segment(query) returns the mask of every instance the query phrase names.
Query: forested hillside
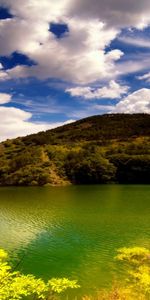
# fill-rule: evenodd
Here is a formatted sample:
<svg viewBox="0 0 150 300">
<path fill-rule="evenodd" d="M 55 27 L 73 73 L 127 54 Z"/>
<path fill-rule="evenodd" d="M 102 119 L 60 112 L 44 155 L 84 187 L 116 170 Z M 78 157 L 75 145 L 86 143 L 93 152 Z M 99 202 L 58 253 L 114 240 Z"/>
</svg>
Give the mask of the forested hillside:
<svg viewBox="0 0 150 300">
<path fill-rule="evenodd" d="M 6 141 L 0 144 L 0 185 L 49 185 L 78 184 L 93 184 L 114 182 L 121 183 L 150 183 L 150 115 L 146 114 L 115 114 L 113 115 L 93 116 L 55 129 L 21 138 Z"/>
</svg>

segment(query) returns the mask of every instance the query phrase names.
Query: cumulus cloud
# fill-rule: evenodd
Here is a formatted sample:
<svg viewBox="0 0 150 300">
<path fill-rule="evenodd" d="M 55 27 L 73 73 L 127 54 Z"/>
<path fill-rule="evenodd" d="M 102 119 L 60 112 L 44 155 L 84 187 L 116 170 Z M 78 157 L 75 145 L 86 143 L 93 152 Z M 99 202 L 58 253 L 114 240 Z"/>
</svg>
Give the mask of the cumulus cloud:
<svg viewBox="0 0 150 300">
<path fill-rule="evenodd" d="M 119 63 L 120 60 L 124 53 L 118 49 L 111 50 L 109 47 L 112 41 L 117 38 L 123 28 L 134 28 L 142 29 L 150 23 L 150 1 L 146 0 L 141 1 L 133 0 L 107 0 L 103 1 L 93 0 L 41 0 L 0 0 L 0 5 L 8 8 L 13 16 L 13 18 L 0 20 L 0 35 L 1 39 L 0 56 L 9 56 L 16 51 L 29 57 L 35 64 L 31 66 L 23 66 L 19 65 L 9 70 L 5 70 L 0 62 L 0 81 L 4 81 L 9 79 L 35 77 L 39 79 L 44 79 L 51 78 L 60 79 L 70 83 L 74 83 L 79 86 L 66 90 L 73 96 L 81 96 L 87 99 L 112 98 L 111 99 L 119 98 L 128 92 L 128 87 L 120 84 L 117 81 L 118 77 L 126 73 L 131 73 L 146 69 L 150 67 L 149 56 L 141 57 L 137 55 L 129 59 Z M 0 106 L 0 113 L 1 122 L 0 129 L 3 134 L 2 140 L 13 137 L 20 136 L 58 126 L 63 123 L 48 124 L 44 123 L 40 124 L 32 122 L 32 114 L 12 107 L 4 107 Z M 149 112 L 149 89 L 142 89 L 125 97 L 116 105 L 115 109 L 105 106 L 97 106 L 97 109 L 106 111 L 110 109 L 114 112 Z M 52 22 L 55 23 L 67 24 L 69 32 L 62 38 L 58 39 L 49 29 Z M 132 40 L 127 37 L 122 41 L 142 47 L 143 40 L 137 39 Z M 11 96 L 6 94 L 0 94 L 0 104 L 5 104 L 11 100 Z M 104 82 L 105 80 L 106 84 L 97 88 L 92 88 L 94 82 Z M 142 80 L 149 80 L 149 73 L 138 78 Z M 149 48 L 149 41 L 145 40 L 144 47 Z"/>
<path fill-rule="evenodd" d="M 59 0 L 53 1 L 45 0 L 41 2 L 37 0 L 22 0 L 21 6 L 19 0 L 0 0 L 0 4 L 9 8 L 14 17 L 11 19 L 1 20 L 0 25 L 1 46 L 0 51 L 0 55 L 11 55 L 15 50 L 24 54 L 36 62 L 37 66 L 25 67 L 17 67 L 9 71 L 9 77 L 37 77 L 41 79 L 49 78 L 53 77 L 80 83 L 89 83 L 99 79 L 115 76 L 115 62 L 124 54 L 118 49 L 105 53 L 105 49 L 118 34 L 118 29 L 106 27 L 100 19 L 95 19 L 83 20 L 80 18 L 71 16 L 68 9 L 70 0 Z M 49 32 L 49 26 L 50 22 L 67 23 L 70 32 L 62 39 L 57 39 L 52 32 Z M 7 77 L 7 74 L 2 73 L 1 78 Z"/>
<path fill-rule="evenodd" d="M 121 85 L 113 80 L 111 80 L 108 86 L 105 86 L 101 88 L 98 88 L 94 89 L 88 86 L 89 87 L 76 87 L 68 89 L 66 89 L 66 92 L 70 93 L 72 97 L 82 97 L 86 99 L 93 99 L 108 98 L 112 99 L 119 98 L 124 94 L 126 94 L 129 88 L 130 87 Z"/>
<path fill-rule="evenodd" d="M 4 104 L 10 102 L 11 100 L 11 95 L 6 93 L 0 93 L 0 104 Z"/>
<path fill-rule="evenodd" d="M 45 0 L 41 1 L 35 0 L 22 0 L 20 6 L 20 0 L 0 0 L 0 4 L 9 8 L 14 17 L 11 19 L 1 20 L 0 25 L 1 44 L 0 55 L 11 55 L 12 52 L 17 51 L 25 54 L 35 61 L 37 65 L 27 67 L 19 66 L 9 71 L 9 74 L 4 72 L 0 74 L 1 80 L 8 79 L 8 76 L 17 77 L 38 77 L 39 79 L 52 78 L 59 78 L 77 83 L 82 83 L 87 84 L 99 80 L 108 78 L 108 80 L 116 77 L 119 73 L 116 66 L 116 61 L 120 59 L 123 54 L 118 48 L 108 52 L 105 52 L 106 47 L 114 40 L 122 27 L 134 27 L 141 28 L 149 24 L 150 18 L 150 5 L 147 0 L 139 1 L 133 0 L 132 2 L 128 0 L 125 2 L 118 0 L 94 1 L 84 0 L 81 1 L 77 0 Z M 64 23 L 68 24 L 69 32 L 63 39 L 57 39 L 52 32 L 49 32 L 49 26 L 50 22 Z"/>
<path fill-rule="evenodd" d="M 37 19 L 36 21 L 29 21 L 25 19 L 16 18 L 12 18 L 12 19 L 1 20 L 0 23 L 0 32 L 1 40 L 0 55 L 3 56 L 8 56 L 12 53 L 16 51 L 21 52 L 26 54 L 37 51 L 38 50 L 40 43 L 44 43 L 48 37 L 49 36 L 48 31 L 48 24 Z"/>
<path fill-rule="evenodd" d="M 88 0 L 71 0 L 69 3 L 68 8 L 71 15 L 76 15 L 86 19 L 91 18 L 97 18 L 106 23 L 110 26 L 121 27 L 121 28 L 126 27 L 135 27 L 141 29 L 147 26 L 150 22 L 150 2 L 147 0 L 140 1 L 134 0 L 125 0 L 127 1 L 119 0 L 108 0 L 102 1 L 92 0 L 94 1 Z"/>
<path fill-rule="evenodd" d="M 27 19 L 29 20 L 27 21 L 40 19 L 44 21 L 48 21 L 53 18 L 54 19 L 58 18 L 65 14 L 66 10 L 67 4 L 70 0 L 57 0 L 53 1 L 49 0 L 41 0 L 43 1 L 35 0 L 21 0 L 21 6 L 20 4 L 20 0 L 0 0 L 0 5 L 4 6 L 9 8 L 11 13 L 15 16 L 20 18 Z"/>
<path fill-rule="evenodd" d="M 32 114 L 23 110 L 17 108 L 0 106 L 0 119 L 1 121 L 0 126 L 0 130 L 1 134 L 0 137 L 0 141 L 3 141 L 9 138 L 15 138 L 19 136 L 24 136 L 28 134 L 40 132 L 38 131 L 44 131 L 48 129 L 50 129 L 66 124 L 73 122 L 73 120 L 69 120 L 65 122 L 45 123 L 35 123 L 31 121 Z"/>
<path fill-rule="evenodd" d="M 116 49 L 105 52 L 106 47 L 115 39 L 121 28 L 126 27 L 133 27 L 142 28 L 150 23 L 150 5 L 149 1 L 145 0 L 141 2 L 136 0 L 130 1 L 111 0 L 101 1 L 93 0 L 92 2 L 88 0 L 45 0 L 41 1 L 35 0 L 22 0 L 20 6 L 20 0 L 0 0 L 0 4 L 10 9 L 14 18 L 0 21 L 0 30 L 1 42 L 0 55 L 10 55 L 12 52 L 17 51 L 25 54 L 35 61 L 37 65 L 26 67 L 20 66 L 10 70 L 9 75 L 5 73 L 0 74 L 1 79 L 8 79 L 7 76 L 18 77 L 37 77 L 41 79 L 50 78 L 60 78 L 74 82 L 87 84 L 99 80 L 108 78 L 109 79 L 119 75 L 115 62 L 120 59 L 123 54 L 120 50 Z M 63 39 L 57 39 L 52 32 L 49 32 L 49 26 L 50 22 L 64 23 L 68 24 L 69 32 Z"/>
<path fill-rule="evenodd" d="M 83 19 L 98 19 L 106 23 L 110 26 L 121 27 L 133 27 L 142 28 L 147 25 L 150 21 L 150 4 L 148 0 L 139 1 L 135 0 L 129 0 L 125 1 L 119 0 L 108 0 L 102 1 L 92 0 L 94 1 L 86 0 L 57 0 L 53 1 L 47 0 L 40 1 L 36 0 L 21 0 L 21 6 L 20 4 L 20 0 L 0 0 L 0 5 L 6 6 L 10 8 L 11 13 L 20 18 L 21 17 L 25 19 L 31 20 L 35 20 L 40 19 L 43 21 L 49 21 L 51 18 L 56 20 L 60 19 L 64 16 L 72 17 L 76 16 Z"/>
<path fill-rule="evenodd" d="M 103 23 L 96 20 L 87 22 L 74 19 L 68 19 L 67 23 L 69 27 L 69 34 L 62 39 L 55 38 L 53 34 L 47 31 L 48 36 L 45 37 L 45 42 L 41 44 L 40 40 L 33 39 L 34 32 L 32 33 L 33 28 L 35 25 L 38 33 L 38 24 L 32 24 L 30 31 L 31 39 L 31 45 L 30 42 L 30 35 L 28 38 L 28 33 L 29 29 L 25 30 L 25 34 L 22 35 L 20 40 L 16 34 L 17 42 L 13 42 L 14 47 L 19 47 L 15 50 L 23 52 L 38 64 L 30 67 L 18 66 L 12 69 L 8 73 L 12 78 L 27 77 L 38 77 L 39 79 L 52 78 L 50 77 L 57 78 L 78 83 L 89 83 L 101 79 L 114 77 L 116 72 L 115 67 L 115 63 L 123 54 L 120 50 L 116 49 L 105 53 L 105 48 L 116 36 L 118 32 L 114 29 L 106 29 Z M 7 42 L 8 38 L 3 33 L 5 41 L 2 51 L 13 51 Z M 13 36 L 13 33 L 10 33 L 11 29 L 9 29 L 9 35 Z M 23 31 L 20 27 L 20 31 L 23 32 Z M 43 33 L 44 29 L 41 30 Z M 27 34 L 27 40 L 26 37 L 26 32 Z"/>
<path fill-rule="evenodd" d="M 150 113 L 150 89 L 143 88 L 134 92 L 121 100 L 114 108 L 111 112 L 116 113 Z"/>
</svg>

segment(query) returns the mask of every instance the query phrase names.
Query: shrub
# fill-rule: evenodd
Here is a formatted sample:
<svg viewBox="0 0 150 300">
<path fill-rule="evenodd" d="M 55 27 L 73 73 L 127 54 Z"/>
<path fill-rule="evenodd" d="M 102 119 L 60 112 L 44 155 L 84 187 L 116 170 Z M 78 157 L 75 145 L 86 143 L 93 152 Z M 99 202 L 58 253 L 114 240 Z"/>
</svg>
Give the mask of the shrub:
<svg viewBox="0 0 150 300">
<path fill-rule="evenodd" d="M 41 279 L 36 278 L 32 275 L 24 275 L 19 272 L 13 271 L 7 260 L 8 256 L 7 252 L 2 249 L 0 249 L 0 299 L 3 300 L 14 300 L 29 299 L 28 296 L 32 297 L 30 299 L 34 299 L 38 300 L 43 299 L 47 300 L 52 299 L 54 294 L 58 294 L 63 292 L 64 291 L 69 288 L 78 288 L 79 286 L 76 280 L 72 280 L 72 281 L 66 278 L 54 278 L 50 280 L 46 283 Z"/>
</svg>

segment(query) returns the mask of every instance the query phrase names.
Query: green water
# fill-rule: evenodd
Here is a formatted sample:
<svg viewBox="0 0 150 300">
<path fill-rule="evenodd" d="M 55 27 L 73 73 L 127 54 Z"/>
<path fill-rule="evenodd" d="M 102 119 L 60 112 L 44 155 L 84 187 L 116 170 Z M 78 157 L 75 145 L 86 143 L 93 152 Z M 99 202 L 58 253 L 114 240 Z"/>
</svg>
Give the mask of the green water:
<svg viewBox="0 0 150 300">
<path fill-rule="evenodd" d="M 0 246 L 9 251 L 12 260 L 16 263 L 22 258 L 19 268 L 25 273 L 32 273 L 45 279 L 55 276 L 59 277 L 66 276 L 73 279 L 78 279 L 82 287 L 79 292 L 81 294 L 92 292 L 100 287 L 108 286 L 109 282 L 114 278 L 117 265 L 113 258 L 116 253 L 116 249 L 123 246 L 143 246 L 150 247 L 150 185 L 127 186 L 115 185 L 101 186 L 82 186 L 31 188 L 0 188 Z"/>
</svg>

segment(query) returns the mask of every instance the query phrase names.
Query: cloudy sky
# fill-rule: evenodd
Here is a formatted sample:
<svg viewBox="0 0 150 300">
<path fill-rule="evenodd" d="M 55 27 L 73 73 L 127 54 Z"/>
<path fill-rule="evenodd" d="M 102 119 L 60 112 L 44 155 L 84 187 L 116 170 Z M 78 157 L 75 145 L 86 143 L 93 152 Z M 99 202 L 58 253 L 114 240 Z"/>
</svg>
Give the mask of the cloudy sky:
<svg viewBox="0 0 150 300">
<path fill-rule="evenodd" d="M 142 112 L 150 113 L 150 0 L 104 0 L 41 0 L 0 0 L 0 121 L 0 140 L 20 136 L 50 128 L 95 114 L 114 113 L 138 113 Z"/>
</svg>

